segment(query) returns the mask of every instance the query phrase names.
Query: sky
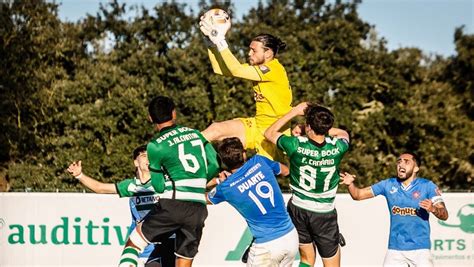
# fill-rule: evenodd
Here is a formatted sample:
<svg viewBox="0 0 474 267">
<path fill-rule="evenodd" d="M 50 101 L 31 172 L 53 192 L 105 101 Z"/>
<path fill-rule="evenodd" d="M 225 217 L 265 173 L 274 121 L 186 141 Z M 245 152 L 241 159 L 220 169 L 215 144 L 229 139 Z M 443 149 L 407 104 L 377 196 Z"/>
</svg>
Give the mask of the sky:
<svg viewBox="0 0 474 267">
<path fill-rule="evenodd" d="M 397 49 L 401 47 L 418 47 L 427 54 L 438 54 L 447 57 L 455 54 L 454 34 L 455 28 L 464 25 L 464 33 L 474 34 L 474 0 L 363 0 L 358 10 L 360 17 L 366 22 L 374 26 L 379 38 L 384 37 L 387 41 L 387 46 L 389 50 Z M 99 3 L 107 3 L 107 0 L 49 0 L 59 3 L 59 15 L 62 20 L 75 21 L 85 17 L 87 13 L 95 15 L 99 8 Z M 250 8 L 256 6 L 257 0 L 234 0 L 237 17 L 241 18 Z M 150 10 L 158 3 L 165 2 L 162 0 L 118 0 L 129 5 L 143 5 Z M 199 0 L 177 1 L 178 2 L 185 2 L 196 9 Z"/>
</svg>

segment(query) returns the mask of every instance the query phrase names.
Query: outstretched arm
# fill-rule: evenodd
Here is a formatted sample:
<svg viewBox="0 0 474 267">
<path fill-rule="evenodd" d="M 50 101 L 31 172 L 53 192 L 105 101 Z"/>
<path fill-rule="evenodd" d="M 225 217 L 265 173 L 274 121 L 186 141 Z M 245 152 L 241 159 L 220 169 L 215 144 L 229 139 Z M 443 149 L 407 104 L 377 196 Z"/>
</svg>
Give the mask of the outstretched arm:
<svg viewBox="0 0 474 267">
<path fill-rule="evenodd" d="M 96 193 L 107 194 L 116 194 L 117 190 L 115 184 L 111 183 L 103 183 L 93 178 L 86 175 L 82 172 L 82 168 L 81 161 L 77 161 L 70 164 L 67 170 L 70 174 L 80 181 L 82 184 Z"/>
<path fill-rule="evenodd" d="M 272 124 L 265 132 L 264 135 L 268 140 L 274 144 L 276 144 L 277 141 L 279 137 L 283 134 L 280 130 L 283 126 L 287 124 L 290 120 L 297 116 L 304 115 L 304 111 L 308 105 L 307 102 L 303 102 L 294 107 L 287 113 L 279 119 Z"/>
<path fill-rule="evenodd" d="M 351 196 L 354 200 L 362 200 L 375 197 L 374 196 L 374 195 L 371 187 L 359 188 L 353 183 L 356 177 L 356 176 L 353 175 L 346 172 L 340 174 L 340 178 L 341 178 L 340 184 L 348 185 L 348 189 Z"/>
</svg>

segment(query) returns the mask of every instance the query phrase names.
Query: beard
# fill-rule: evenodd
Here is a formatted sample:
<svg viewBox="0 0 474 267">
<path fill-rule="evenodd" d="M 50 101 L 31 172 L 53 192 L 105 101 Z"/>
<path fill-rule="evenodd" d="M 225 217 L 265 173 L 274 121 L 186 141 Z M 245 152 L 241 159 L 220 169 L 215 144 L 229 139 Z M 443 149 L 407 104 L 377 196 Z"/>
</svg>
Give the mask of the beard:
<svg viewBox="0 0 474 267">
<path fill-rule="evenodd" d="M 404 181 L 411 177 L 412 177 L 413 173 L 413 170 L 406 170 L 405 168 L 405 172 L 402 172 L 402 174 L 399 170 L 397 174 L 398 179 Z"/>
<path fill-rule="evenodd" d="M 255 59 L 255 61 L 251 61 L 253 60 L 250 58 L 248 58 L 249 65 L 252 66 L 256 66 L 260 65 L 264 63 L 264 59 L 263 58 L 261 59 Z"/>
</svg>

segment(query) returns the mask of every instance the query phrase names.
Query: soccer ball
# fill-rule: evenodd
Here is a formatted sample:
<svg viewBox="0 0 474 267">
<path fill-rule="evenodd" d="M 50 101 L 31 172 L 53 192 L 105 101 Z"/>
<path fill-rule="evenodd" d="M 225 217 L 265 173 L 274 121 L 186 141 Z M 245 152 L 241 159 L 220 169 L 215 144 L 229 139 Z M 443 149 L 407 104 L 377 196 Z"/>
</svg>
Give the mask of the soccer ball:
<svg viewBox="0 0 474 267">
<path fill-rule="evenodd" d="M 207 22 L 208 24 L 212 25 L 220 30 L 225 34 L 227 32 L 231 25 L 231 19 L 228 13 L 221 9 L 215 8 L 208 11 L 203 15 L 201 19 Z"/>
</svg>

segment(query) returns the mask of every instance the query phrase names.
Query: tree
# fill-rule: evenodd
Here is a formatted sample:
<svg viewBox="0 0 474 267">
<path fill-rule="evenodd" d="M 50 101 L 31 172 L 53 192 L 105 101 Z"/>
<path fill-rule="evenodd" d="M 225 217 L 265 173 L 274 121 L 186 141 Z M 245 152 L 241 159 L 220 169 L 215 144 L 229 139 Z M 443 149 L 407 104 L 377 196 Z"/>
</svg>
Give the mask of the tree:
<svg viewBox="0 0 474 267">
<path fill-rule="evenodd" d="M 154 133 L 152 125 L 147 122 L 147 105 L 151 98 L 159 94 L 170 96 L 177 102 L 180 123 L 202 130 L 212 122 L 253 115 L 255 107 L 250 82 L 213 74 L 197 23 L 200 15 L 213 6 L 227 9 L 232 16 L 233 4 L 229 1 L 200 1 L 198 13 L 186 11 L 186 4 L 171 2 L 160 3 L 152 10 L 113 1 L 100 7 L 98 13 L 75 23 L 61 22 L 57 17 L 57 4 L 39 1 L 11 1 L 1 4 L 0 52 L 1 124 L 4 130 L 0 135 L 0 167 L 8 168 L 8 176 L 13 190 L 82 190 L 76 180 L 63 171 L 72 160 L 83 159 L 86 172 L 109 183 L 133 175 L 133 166 L 128 164 L 133 148 L 148 141 Z M 444 189 L 463 190 L 473 186 L 472 92 L 473 66 L 473 37 L 463 33 L 462 28 L 456 30 L 455 38 L 458 54 L 452 58 L 428 57 L 418 48 L 403 48 L 390 52 L 385 48 L 385 39 L 377 37 L 375 27 L 363 21 L 356 12 L 360 1 L 288 0 L 270 0 L 250 10 L 241 21 L 234 20 L 227 37 L 230 47 L 240 60 L 244 62 L 252 36 L 265 32 L 278 36 L 289 46 L 279 57 L 289 76 L 295 104 L 302 101 L 319 102 L 333 109 L 338 126 L 346 128 L 352 135 L 351 149 L 343 162 L 342 168 L 358 174 L 365 186 L 393 174 L 397 155 L 405 150 L 416 150 L 424 159 L 421 174 L 434 180 Z M 129 10 L 137 10 L 137 17 L 125 17 Z"/>
</svg>

